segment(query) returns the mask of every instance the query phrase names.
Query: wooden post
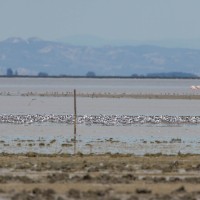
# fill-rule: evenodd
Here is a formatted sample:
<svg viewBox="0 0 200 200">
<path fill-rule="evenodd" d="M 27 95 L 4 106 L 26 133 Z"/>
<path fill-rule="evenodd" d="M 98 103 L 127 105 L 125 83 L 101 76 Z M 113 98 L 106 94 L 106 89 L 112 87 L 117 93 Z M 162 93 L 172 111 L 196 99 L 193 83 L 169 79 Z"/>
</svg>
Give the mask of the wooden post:
<svg viewBox="0 0 200 200">
<path fill-rule="evenodd" d="M 76 127 L 77 115 L 76 100 L 76 89 L 74 89 L 74 154 L 76 154 Z"/>
</svg>

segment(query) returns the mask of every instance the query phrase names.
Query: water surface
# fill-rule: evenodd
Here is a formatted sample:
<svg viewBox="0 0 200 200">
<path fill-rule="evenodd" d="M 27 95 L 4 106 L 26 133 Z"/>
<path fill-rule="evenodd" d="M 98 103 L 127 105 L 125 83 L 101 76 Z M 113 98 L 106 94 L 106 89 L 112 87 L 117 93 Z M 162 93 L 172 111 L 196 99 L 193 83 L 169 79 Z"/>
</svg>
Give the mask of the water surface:
<svg viewBox="0 0 200 200">
<path fill-rule="evenodd" d="M 151 93 L 158 94 L 163 93 L 189 94 L 200 93 L 196 90 L 191 90 L 190 87 L 192 85 L 200 85 L 200 81 L 196 79 L 104 79 L 70 78 L 0 78 L 0 90 L 5 91 L 17 93 L 30 92 L 28 91 L 37 92 L 44 92 L 48 91 L 50 92 L 55 91 L 59 92 L 66 91 L 71 91 L 75 89 L 82 92 L 100 92 L 123 93 L 142 93 L 147 94 Z"/>
<path fill-rule="evenodd" d="M 199 80 L 183 80 L 175 79 L 171 80 L 151 79 L 83 79 L 61 78 L 57 79 L 49 78 L 0 78 L 0 93 L 12 93 L 15 95 L 7 96 L 0 96 L 1 114 L 73 114 L 73 98 L 69 97 L 61 97 L 21 96 L 22 93 L 31 92 L 72 92 L 74 88 L 79 92 L 89 92 L 131 93 L 158 94 L 172 93 L 181 94 L 198 94 L 199 90 L 191 90 L 190 85 L 199 85 Z M 178 152 L 189 153 L 200 153 L 200 134 L 198 125 L 161 126 L 155 125 L 116 126 L 112 127 L 91 125 L 93 126 L 78 125 L 77 130 L 77 150 L 86 153 L 101 153 L 110 152 L 131 153 L 141 155 L 148 153 L 156 153 L 160 152 L 170 154 L 177 154 Z M 73 126 L 62 124 L 50 124 L 15 125 L 13 124 L 0 124 L 0 135 L 4 143 L 0 143 L 1 152 L 23 152 L 32 151 L 42 153 L 52 153 L 61 152 L 72 153 L 74 149 L 72 140 L 73 138 Z M 200 116 L 200 100 L 195 100 L 139 99 L 117 98 L 77 98 L 77 108 L 78 114 L 92 114 L 96 115 L 100 114 L 117 115 L 163 115 L 178 116 L 182 115 L 187 116 Z M 48 146 L 48 143 L 56 138 L 56 143 Z M 70 143 L 72 146 L 66 147 L 61 146 L 65 143 Z M 19 146 L 20 140 L 28 140 L 23 143 Z M 42 142 L 46 143 L 43 147 L 38 145 Z M 170 143 L 174 139 L 181 142 Z M 32 142 L 27 141 L 32 139 Z"/>
</svg>

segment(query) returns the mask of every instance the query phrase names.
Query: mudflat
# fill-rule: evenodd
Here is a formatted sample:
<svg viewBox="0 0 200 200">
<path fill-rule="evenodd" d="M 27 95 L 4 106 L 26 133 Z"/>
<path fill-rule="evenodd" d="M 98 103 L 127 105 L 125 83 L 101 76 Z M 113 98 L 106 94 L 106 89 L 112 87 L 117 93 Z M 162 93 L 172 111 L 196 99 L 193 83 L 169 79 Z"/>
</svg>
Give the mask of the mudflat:
<svg viewBox="0 0 200 200">
<path fill-rule="evenodd" d="M 139 156 L 120 154 L 86 155 L 79 153 L 76 155 L 69 155 L 65 154 L 57 155 L 44 155 L 33 153 L 25 154 L 1 154 L 0 159 L 0 199 L 11 199 L 15 200 L 32 199 L 50 199 L 54 200 L 75 199 L 120 199 L 124 200 L 163 199 L 200 199 L 200 155 L 185 155 L 181 154 L 174 156 L 170 156 L 159 154 Z"/>
</svg>

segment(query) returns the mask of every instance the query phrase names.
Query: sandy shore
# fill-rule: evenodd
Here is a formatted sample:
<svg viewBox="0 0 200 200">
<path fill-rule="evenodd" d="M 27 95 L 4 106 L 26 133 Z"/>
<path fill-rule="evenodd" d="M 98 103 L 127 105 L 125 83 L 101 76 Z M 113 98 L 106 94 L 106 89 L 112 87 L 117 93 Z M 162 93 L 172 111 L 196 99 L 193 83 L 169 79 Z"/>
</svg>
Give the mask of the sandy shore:
<svg viewBox="0 0 200 200">
<path fill-rule="evenodd" d="M 11 199 L 15 200 L 22 199 L 54 199 L 58 200 L 67 199 L 121 199 L 125 200 L 162 199 L 196 199 L 200 198 L 200 177 L 199 173 L 200 165 L 200 155 L 184 155 L 172 156 L 156 155 L 142 156 L 122 155 L 118 154 L 112 155 L 108 154 L 100 155 L 83 155 L 81 154 L 73 156 L 67 155 L 54 155 L 44 156 L 35 154 L 21 155 L 8 155 L 2 154 L 0 157 L 0 199 Z"/>
</svg>

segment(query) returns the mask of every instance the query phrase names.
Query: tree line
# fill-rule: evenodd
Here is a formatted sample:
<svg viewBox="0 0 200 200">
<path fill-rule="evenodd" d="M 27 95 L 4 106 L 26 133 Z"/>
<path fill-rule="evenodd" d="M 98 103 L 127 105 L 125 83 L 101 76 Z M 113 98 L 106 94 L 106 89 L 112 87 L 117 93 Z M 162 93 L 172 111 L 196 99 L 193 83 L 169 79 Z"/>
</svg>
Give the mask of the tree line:
<svg viewBox="0 0 200 200">
<path fill-rule="evenodd" d="M 150 73 L 146 75 L 143 75 L 133 74 L 130 76 L 119 76 L 121 75 L 115 76 L 108 76 L 110 75 L 104 76 L 100 76 L 96 75 L 96 73 L 92 71 L 88 71 L 85 75 L 80 76 L 66 75 L 55 76 L 51 76 L 50 77 L 84 77 L 95 78 L 112 78 L 117 77 L 121 78 L 125 77 L 132 78 L 198 78 L 200 77 L 196 75 L 191 73 L 177 72 L 158 73 Z M 8 77 L 17 76 L 23 76 L 21 75 L 18 75 L 18 70 L 14 71 L 10 68 L 8 68 L 6 72 L 6 76 Z M 47 72 L 40 72 L 36 75 L 34 76 L 39 77 L 49 77 Z M 30 75 L 23 75 L 28 77 Z"/>
</svg>

